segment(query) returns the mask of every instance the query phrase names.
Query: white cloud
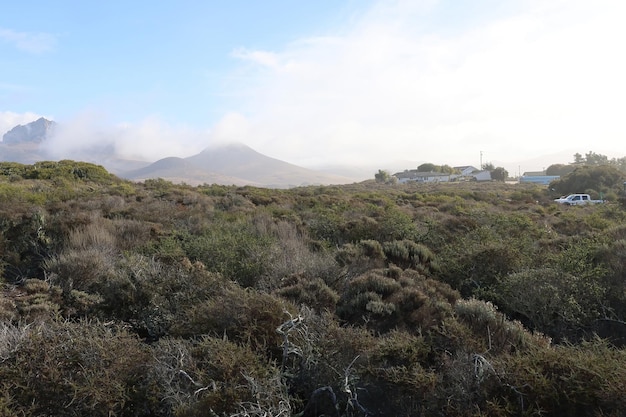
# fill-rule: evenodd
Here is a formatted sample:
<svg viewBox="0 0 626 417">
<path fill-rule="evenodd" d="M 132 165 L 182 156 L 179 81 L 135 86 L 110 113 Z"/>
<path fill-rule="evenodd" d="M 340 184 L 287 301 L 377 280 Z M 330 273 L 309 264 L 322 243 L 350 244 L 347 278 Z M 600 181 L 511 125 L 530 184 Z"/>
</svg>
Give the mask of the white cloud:
<svg viewBox="0 0 626 417">
<path fill-rule="evenodd" d="M 128 158 L 149 161 L 154 161 L 164 157 L 174 156 L 187 157 L 199 152 L 209 145 L 209 134 L 182 126 L 171 126 L 154 117 L 150 117 L 134 124 L 126 124 L 120 127 L 115 136 L 115 148 L 118 153 Z"/>
<path fill-rule="evenodd" d="M 249 129 L 249 124 L 247 119 L 239 113 L 233 112 L 226 114 L 216 125 L 212 131 L 210 132 L 211 144 L 217 144 L 237 142 L 242 142 L 248 139 L 252 133 Z"/>
<path fill-rule="evenodd" d="M 244 48 L 239 48 L 232 52 L 232 56 L 236 58 L 252 62 L 252 63 L 267 67 L 273 69 L 279 70 L 285 65 L 280 62 L 278 54 L 266 51 L 258 51 L 248 50 Z"/>
<path fill-rule="evenodd" d="M 123 158 L 151 162 L 169 156 L 187 157 L 199 152 L 208 146 L 210 139 L 208 133 L 202 132 L 181 126 L 171 126 L 155 117 L 149 117 L 135 123 L 126 123 L 115 125 L 109 122 L 106 115 L 93 111 L 86 111 L 70 120 L 60 121 L 53 137 L 44 142 L 45 151 L 54 158 L 83 159 L 97 158 L 96 150 L 108 150 Z"/>
<path fill-rule="evenodd" d="M 568 149 L 580 151 L 616 152 L 626 133 L 621 117 L 626 111 L 626 57 L 622 52 L 626 28 L 619 19 L 626 13 L 626 3 L 610 1 L 532 1 L 525 2 L 523 9 L 464 26 L 458 31 L 435 30 L 428 22 L 443 2 L 381 1 L 350 26 L 326 37 L 296 40 L 278 51 L 241 50 L 233 54 L 249 63 L 257 62 L 259 71 L 247 73 L 255 83 L 241 111 L 247 115 L 250 134 L 245 142 L 267 154 L 300 164 L 340 161 L 375 162 L 401 158 L 453 164 L 474 163 L 481 149 L 492 160 L 513 161 Z"/>
<path fill-rule="evenodd" d="M 4 28 L 0 28 L 0 40 L 11 44 L 18 49 L 31 53 L 39 54 L 40 53 L 51 52 L 56 48 L 57 42 L 57 38 L 55 35 L 47 33 L 42 33 L 20 32 Z"/>
</svg>

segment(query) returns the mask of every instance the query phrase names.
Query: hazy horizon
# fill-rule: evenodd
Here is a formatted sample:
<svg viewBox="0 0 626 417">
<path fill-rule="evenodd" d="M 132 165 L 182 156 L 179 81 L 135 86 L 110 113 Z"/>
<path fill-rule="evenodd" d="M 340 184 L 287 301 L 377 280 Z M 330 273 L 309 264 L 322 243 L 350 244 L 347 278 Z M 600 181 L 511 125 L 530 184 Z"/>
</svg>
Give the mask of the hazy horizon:
<svg viewBox="0 0 626 417">
<path fill-rule="evenodd" d="M 153 161 L 166 156 L 190 156 L 215 143 L 241 142 L 268 156 L 308 168 L 317 168 L 327 165 L 381 165 L 399 161 L 478 166 L 482 162 L 504 167 L 511 175 L 544 169 L 549 163 L 571 163 L 574 153 L 596 152 L 615 159 L 626 155 L 622 144 L 626 131 L 620 117 L 626 109 L 626 59 L 620 52 L 626 30 L 621 23 L 626 3 L 546 0 L 503 2 L 484 0 L 463 4 L 454 1 L 416 0 L 323 1 L 296 5 L 276 0 L 251 5 L 240 0 L 218 5 L 197 1 L 166 4 L 109 2 L 97 5 L 67 0 L 53 4 L 41 0 L 7 5 L 0 20 L 0 49 L 5 60 L 0 78 L 0 133 L 43 116 L 57 121 L 62 127 L 49 145 L 54 152 L 71 153 L 105 141 L 127 158 Z"/>
</svg>

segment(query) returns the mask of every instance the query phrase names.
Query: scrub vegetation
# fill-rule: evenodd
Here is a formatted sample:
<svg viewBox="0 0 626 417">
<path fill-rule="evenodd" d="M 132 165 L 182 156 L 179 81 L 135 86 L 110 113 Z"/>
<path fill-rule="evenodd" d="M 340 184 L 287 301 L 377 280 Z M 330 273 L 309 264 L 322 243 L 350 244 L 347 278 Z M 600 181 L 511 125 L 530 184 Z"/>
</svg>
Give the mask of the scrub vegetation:
<svg viewBox="0 0 626 417">
<path fill-rule="evenodd" d="M 0 163 L 0 416 L 378 416 L 623 416 L 626 409 L 626 209 L 622 199 L 624 175 L 611 167 L 584 167 L 565 176 L 551 187 L 502 183 L 398 184 L 373 180 L 351 185 L 302 187 L 285 190 L 213 185 L 190 187 L 156 179 L 137 184 L 119 179 L 98 166 L 74 161 L 28 164 Z M 583 181 L 581 192 L 602 193 L 608 204 L 567 208 L 551 201 Z"/>
</svg>

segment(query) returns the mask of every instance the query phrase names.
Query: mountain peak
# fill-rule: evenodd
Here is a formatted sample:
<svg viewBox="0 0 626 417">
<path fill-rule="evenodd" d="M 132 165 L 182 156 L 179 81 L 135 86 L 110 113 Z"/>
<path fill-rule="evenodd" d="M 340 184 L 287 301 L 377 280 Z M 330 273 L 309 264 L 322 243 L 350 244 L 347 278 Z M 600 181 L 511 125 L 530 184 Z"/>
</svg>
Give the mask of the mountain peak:
<svg viewBox="0 0 626 417">
<path fill-rule="evenodd" d="M 56 126 L 56 122 L 55 122 L 42 117 L 34 121 L 23 125 L 17 125 L 3 135 L 3 143 L 8 144 L 31 143 L 41 143 L 50 135 Z"/>
</svg>

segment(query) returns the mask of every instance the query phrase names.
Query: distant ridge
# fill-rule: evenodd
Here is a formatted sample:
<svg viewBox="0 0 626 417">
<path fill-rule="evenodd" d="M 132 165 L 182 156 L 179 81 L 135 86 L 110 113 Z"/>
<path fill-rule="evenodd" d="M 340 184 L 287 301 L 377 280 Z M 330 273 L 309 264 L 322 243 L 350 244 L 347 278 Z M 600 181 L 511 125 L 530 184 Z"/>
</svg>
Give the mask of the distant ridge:
<svg viewBox="0 0 626 417">
<path fill-rule="evenodd" d="M 25 125 L 17 125 L 3 135 L 3 139 L 2 142 L 7 145 L 21 144 L 26 143 L 35 143 L 39 144 L 49 137 L 49 136 L 53 131 L 56 126 L 56 122 L 48 120 L 42 117 Z"/>
<path fill-rule="evenodd" d="M 192 185 L 216 183 L 234 185 L 249 185 L 276 188 L 285 188 L 297 186 L 325 184 L 342 184 L 355 182 L 352 179 L 307 169 L 264 155 L 241 143 L 210 147 L 195 155 L 185 158 L 164 158 L 143 168 L 121 174 L 126 178 L 137 180 L 148 178 L 161 178 L 175 182 L 179 182 L 182 177 L 186 183 Z"/>
<path fill-rule="evenodd" d="M 261 185 L 259 184 L 252 184 L 242 179 L 199 168 L 185 159 L 177 157 L 168 157 L 159 160 L 149 165 L 139 169 L 119 174 L 122 177 L 133 180 L 138 181 L 154 178 L 161 178 L 176 183 L 185 183 L 190 185 L 213 184 L 223 184 L 243 186 L 244 185 Z"/>
</svg>

